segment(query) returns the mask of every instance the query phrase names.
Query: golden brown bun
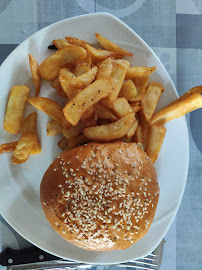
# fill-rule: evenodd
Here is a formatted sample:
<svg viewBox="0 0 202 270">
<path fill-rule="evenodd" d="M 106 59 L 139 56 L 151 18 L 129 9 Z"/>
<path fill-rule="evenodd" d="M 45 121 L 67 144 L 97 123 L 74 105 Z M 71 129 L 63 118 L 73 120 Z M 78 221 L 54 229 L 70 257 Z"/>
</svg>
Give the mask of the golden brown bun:
<svg viewBox="0 0 202 270">
<path fill-rule="evenodd" d="M 69 150 L 61 154 L 50 166 L 46 172 L 41 183 L 40 192 L 42 206 L 47 219 L 55 230 L 66 240 L 79 247 L 86 249 L 98 251 L 104 251 L 128 248 L 136 242 L 146 234 L 153 220 L 157 205 L 159 196 L 159 190 L 155 168 L 145 152 L 139 149 L 135 143 L 113 142 L 115 143 L 92 143 Z"/>
</svg>

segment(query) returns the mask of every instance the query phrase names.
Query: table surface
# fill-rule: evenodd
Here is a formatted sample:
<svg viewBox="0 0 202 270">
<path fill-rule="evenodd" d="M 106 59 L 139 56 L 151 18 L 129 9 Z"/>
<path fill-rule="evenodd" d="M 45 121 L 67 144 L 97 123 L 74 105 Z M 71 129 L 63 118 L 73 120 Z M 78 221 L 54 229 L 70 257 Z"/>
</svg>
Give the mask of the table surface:
<svg viewBox="0 0 202 270">
<path fill-rule="evenodd" d="M 97 12 L 108 12 L 118 17 L 123 21 L 145 40 L 150 47 L 154 50 L 164 65 L 171 77 L 180 95 L 194 86 L 202 85 L 202 26 L 202 0 L 109 0 L 43 0 L 0 0 L 0 64 L 15 47 L 32 34 L 44 27 L 50 24 L 66 18 L 83 14 Z M 202 243 L 202 214 L 201 210 L 202 204 L 202 188 L 201 184 L 202 174 L 202 110 L 200 109 L 186 116 L 189 130 L 190 150 L 190 162 L 187 183 L 181 206 L 175 219 L 165 238 L 166 242 L 161 270 L 173 270 L 177 269 L 190 270 L 197 270 L 202 269 L 202 261 L 201 257 Z M 14 248 L 21 248 L 31 245 L 21 237 L 0 217 L 0 251 L 8 245 Z"/>
</svg>

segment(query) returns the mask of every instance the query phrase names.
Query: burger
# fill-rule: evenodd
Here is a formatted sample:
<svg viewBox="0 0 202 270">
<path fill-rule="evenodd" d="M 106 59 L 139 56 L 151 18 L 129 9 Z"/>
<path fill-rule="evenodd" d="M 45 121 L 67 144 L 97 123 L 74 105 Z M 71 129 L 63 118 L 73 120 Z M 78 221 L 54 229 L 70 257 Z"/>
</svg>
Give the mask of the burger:
<svg viewBox="0 0 202 270">
<path fill-rule="evenodd" d="M 153 220 L 158 202 L 159 196 L 159 190 L 156 172 L 153 164 L 145 152 L 138 148 L 137 144 L 133 143 L 116 142 L 106 143 L 97 143 L 93 142 L 66 151 L 56 158 L 45 173 L 40 186 L 40 195 L 42 207 L 47 219 L 53 228 L 65 239 L 71 243 L 81 248 L 96 251 L 105 251 L 121 249 L 125 249 L 131 246 L 146 234 Z"/>
</svg>

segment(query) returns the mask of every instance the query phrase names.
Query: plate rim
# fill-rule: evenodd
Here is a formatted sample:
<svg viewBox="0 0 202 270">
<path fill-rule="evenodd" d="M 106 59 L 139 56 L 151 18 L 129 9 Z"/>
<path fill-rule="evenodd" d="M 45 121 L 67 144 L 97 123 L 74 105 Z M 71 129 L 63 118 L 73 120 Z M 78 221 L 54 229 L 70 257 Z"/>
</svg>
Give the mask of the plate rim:
<svg viewBox="0 0 202 270">
<path fill-rule="evenodd" d="M 14 49 L 5 59 L 0 66 L 0 73 L 3 68 L 4 64 L 11 58 L 15 51 L 21 47 L 30 39 L 35 35 L 40 33 L 44 31 L 51 26 L 59 24 L 68 21 L 73 21 L 79 18 L 84 17 L 95 17 L 100 15 L 105 17 L 105 16 L 110 18 L 116 21 L 121 24 L 130 31 L 132 35 L 135 35 L 138 39 L 147 49 L 149 51 L 153 54 L 166 73 L 173 89 L 177 97 L 179 97 L 178 93 L 174 84 L 169 74 L 160 60 L 156 54 L 148 44 L 131 28 L 121 20 L 115 16 L 109 13 L 105 12 L 98 12 L 96 13 L 91 13 L 75 16 L 58 21 L 54 23 L 50 24 L 43 28 L 37 31 L 27 38 Z M 182 198 L 184 193 L 187 180 L 189 165 L 189 155 L 190 151 L 189 146 L 189 137 L 187 121 L 185 116 L 182 117 L 185 126 L 186 146 L 187 152 L 186 150 L 187 155 L 184 158 L 186 166 L 184 170 L 184 180 L 185 178 L 184 184 L 181 190 L 181 193 L 178 198 L 178 202 L 173 215 L 169 222 L 166 230 L 162 234 L 161 239 L 155 247 L 156 248 L 166 234 L 170 227 L 174 219 L 182 201 Z M 4 212 L 2 215 L 2 211 L 0 208 L 0 213 L 2 216 L 11 227 L 25 239 L 32 244 L 44 250 L 49 253 L 62 258 L 69 260 L 71 260 L 56 253 L 52 252 L 45 248 L 45 249 L 38 245 L 33 241 L 23 235 L 23 232 L 21 232 L 12 225 L 12 217 L 6 216 Z M 81 260 L 76 261 L 96 265 L 96 262 L 93 262 Z M 109 264 L 115 264 L 127 262 L 130 260 L 121 261 L 113 262 Z M 106 262 L 99 262 L 100 265 L 108 265 L 110 262 L 104 263 Z M 152 249 L 150 252 L 154 251 Z"/>
</svg>

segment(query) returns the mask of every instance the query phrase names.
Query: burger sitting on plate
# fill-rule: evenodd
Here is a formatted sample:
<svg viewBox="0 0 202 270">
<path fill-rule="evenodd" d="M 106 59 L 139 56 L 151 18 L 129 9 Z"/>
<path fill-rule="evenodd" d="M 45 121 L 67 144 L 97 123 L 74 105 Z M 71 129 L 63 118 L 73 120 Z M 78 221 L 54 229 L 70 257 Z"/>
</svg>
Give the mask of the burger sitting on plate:
<svg viewBox="0 0 202 270">
<path fill-rule="evenodd" d="M 47 219 L 55 230 L 65 239 L 71 243 L 81 248 L 97 251 L 105 251 L 121 249 L 125 249 L 131 246 L 146 234 L 153 220 L 158 202 L 159 196 L 159 190 L 156 172 L 153 164 L 145 152 L 138 148 L 137 144 L 133 143 L 116 142 L 108 143 L 95 143 L 93 142 L 64 152 L 52 163 L 46 172 L 41 183 L 40 192 L 42 206 Z"/>
</svg>

